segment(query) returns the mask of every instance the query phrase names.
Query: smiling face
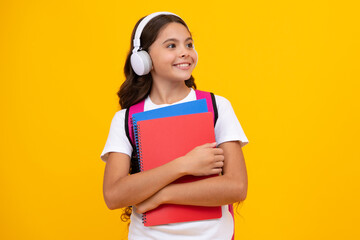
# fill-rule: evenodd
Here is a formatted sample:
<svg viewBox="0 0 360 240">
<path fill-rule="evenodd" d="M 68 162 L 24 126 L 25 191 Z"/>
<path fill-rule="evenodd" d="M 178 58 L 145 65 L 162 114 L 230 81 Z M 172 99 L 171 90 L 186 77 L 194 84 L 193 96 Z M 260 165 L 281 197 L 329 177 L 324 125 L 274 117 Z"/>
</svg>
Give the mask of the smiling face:
<svg viewBox="0 0 360 240">
<path fill-rule="evenodd" d="M 152 60 L 153 67 L 151 71 L 151 74 L 154 81 L 184 81 L 189 79 L 195 66 L 197 59 L 197 55 L 193 47 L 193 40 L 187 28 L 183 24 L 173 22 L 164 26 L 164 27 L 159 33 L 157 38 L 149 48 L 149 54 Z"/>
</svg>

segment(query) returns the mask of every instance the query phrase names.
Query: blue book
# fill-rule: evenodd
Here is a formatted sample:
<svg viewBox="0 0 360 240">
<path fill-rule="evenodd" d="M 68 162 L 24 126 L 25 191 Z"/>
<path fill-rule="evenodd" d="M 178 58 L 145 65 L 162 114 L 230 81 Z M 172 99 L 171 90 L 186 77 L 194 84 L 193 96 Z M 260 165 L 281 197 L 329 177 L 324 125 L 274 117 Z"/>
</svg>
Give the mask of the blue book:
<svg viewBox="0 0 360 240">
<path fill-rule="evenodd" d="M 147 120 L 167 117 L 171 117 L 175 116 L 192 114 L 208 112 L 207 103 L 206 104 L 206 99 L 199 99 L 201 100 L 196 100 L 178 104 L 171 105 L 169 106 L 156 109 L 142 112 L 133 114 L 132 118 L 133 122 L 133 124 L 134 130 L 137 125 L 137 122 Z"/>
</svg>

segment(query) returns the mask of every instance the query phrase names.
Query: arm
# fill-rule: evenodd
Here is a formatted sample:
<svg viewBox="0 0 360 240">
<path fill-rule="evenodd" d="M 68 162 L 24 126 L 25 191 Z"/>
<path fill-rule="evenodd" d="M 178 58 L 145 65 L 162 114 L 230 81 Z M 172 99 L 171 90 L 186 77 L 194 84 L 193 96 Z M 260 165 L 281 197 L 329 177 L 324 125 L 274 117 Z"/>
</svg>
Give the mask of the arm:
<svg viewBox="0 0 360 240">
<path fill-rule="evenodd" d="M 104 198 L 107 205 L 110 209 L 115 209 L 137 204 L 144 201 L 169 184 L 178 178 L 187 175 L 196 175 L 200 176 L 214 174 L 219 174 L 223 165 L 223 159 L 222 150 L 214 148 L 216 145 L 211 143 L 200 146 L 191 151 L 186 157 L 181 157 L 159 167 L 146 171 L 130 175 L 128 175 L 130 164 L 130 158 L 127 154 L 111 152 L 109 156 L 105 169 L 103 188 Z M 192 160 L 197 159 L 197 161 Z"/>
<path fill-rule="evenodd" d="M 145 212 L 155 208 L 159 205 L 164 203 L 190 205 L 211 206 L 216 206 L 230 204 L 235 202 L 242 201 L 246 198 L 248 181 L 244 157 L 241 149 L 240 142 L 226 142 L 218 146 L 223 150 L 225 161 L 224 159 L 223 175 L 189 183 L 179 184 L 171 184 L 162 189 L 150 198 L 141 203 L 136 206 L 139 213 Z"/>
</svg>

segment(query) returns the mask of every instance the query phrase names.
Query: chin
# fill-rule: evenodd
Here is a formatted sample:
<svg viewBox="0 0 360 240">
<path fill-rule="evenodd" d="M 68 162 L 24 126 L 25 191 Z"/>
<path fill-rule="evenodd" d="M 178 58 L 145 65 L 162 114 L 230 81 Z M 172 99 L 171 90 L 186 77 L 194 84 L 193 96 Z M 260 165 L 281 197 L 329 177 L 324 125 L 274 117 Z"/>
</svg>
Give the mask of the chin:
<svg viewBox="0 0 360 240">
<path fill-rule="evenodd" d="M 183 81 L 187 80 L 191 78 L 192 74 L 190 73 L 191 74 L 186 74 L 182 76 L 179 76 L 179 80 L 180 79 Z"/>
</svg>

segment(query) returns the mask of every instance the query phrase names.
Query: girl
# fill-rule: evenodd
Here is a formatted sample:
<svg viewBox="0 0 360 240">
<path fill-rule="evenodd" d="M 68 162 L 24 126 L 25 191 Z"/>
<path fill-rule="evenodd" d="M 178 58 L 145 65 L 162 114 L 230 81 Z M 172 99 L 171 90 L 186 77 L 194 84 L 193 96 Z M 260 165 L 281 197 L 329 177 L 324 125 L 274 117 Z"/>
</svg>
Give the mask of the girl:
<svg viewBox="0 0 360 240">
<path fill-rule="evenodd" d="M 197 56 L 190 31 L 184 21 L 176 15 L 168 12 L 153 13 L 137 23 L 133 31 L 131 48 L 134 53 L 129 53 L 126 61 L 124 70 L 126 78 L 118 93 L 122 109 L 116 113 L 112 121 L 108 138 L 101 157 L 106 163 L 103 187 L 105 201 L 109 209 L 115 209 L 128 207 L 125 215 L 131 215 L 131 220 L 129 228 L 129 239 L 177 239 L 181 240 L 192 239 L 200 240 L 219 239 L 229 239 L 233 237 L 234 227 L 233 218 L 226 205 L 245 200 L 247 193 L 247 175 L 242 148 L 248 141 L 236 116 L 229 101 L 222 97 L 215 96 L 218 113 L 218 119 L 215 126 L 216 143 L 208 143 L 197 147 L 185 155 L 157 168 L 150 170 L 129 175 L 132 154 L 134 150 L 126 135 L 125 126 L 126 119 L 125 115 L 126 109 L 145 98 L 145 111 L 175 104 L 196 100 L 195 91 L 196 87 L 192 73 L 197 62 Z M 145 227 L 142 222 L 141 214 L 165 203 L 172 204 L 207 206 L 222 206 L 222 217 L 218 219 L 169 224 L 150 227 Z M 219 174 L 218 176 L 194 182 L 181 184 L 170 184 L 175 180 L 185 175 L 206 176 L 204 175 Z M 139 49 L 149 55 L 145 67 L 136 65 L 134 58 L 138 58 L 137 54 Z"/>
</svg>

